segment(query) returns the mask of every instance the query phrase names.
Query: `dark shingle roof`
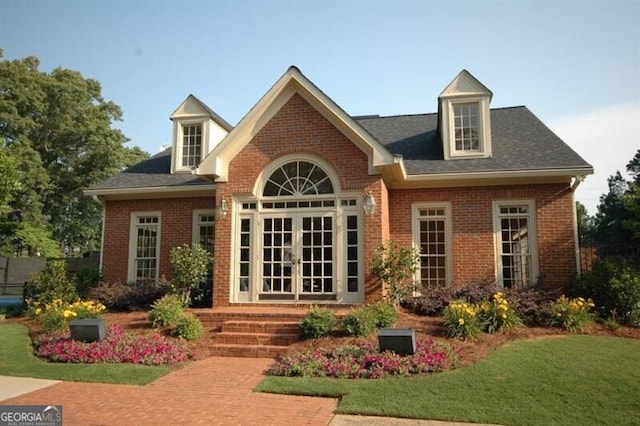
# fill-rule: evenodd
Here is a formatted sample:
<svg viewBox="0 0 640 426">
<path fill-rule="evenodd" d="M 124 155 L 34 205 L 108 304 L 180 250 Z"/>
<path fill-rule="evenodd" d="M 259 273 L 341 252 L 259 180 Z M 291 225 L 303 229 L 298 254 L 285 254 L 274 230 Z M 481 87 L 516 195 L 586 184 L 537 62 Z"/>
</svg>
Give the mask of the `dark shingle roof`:
<svg viewBox="0 0 640 426">
<path fill-rule="evenodd" d="M 559 138 L 525 107 L 491 109 L 492 158 L 444 160 L 442 144 L 437 131 L 438 121 L 436 113 L 385 117 L 371 116 L 353 117 L 357 122 L 392 153 L 402 155 L 407 175 L 482 172 L 497 172 L 521 170 L 550 170 L 557 169 L 590 168 L 591 166 Z M 171 174 L 171 149 L 168 149 L 94 186 L 90 190 L 181 186 L 190 185 L 206 185 L 212 183 L 202 178 L 186 173 Z"/>
<path fill-rule="evenodd" d="M 460 159 L 445 161 L 441 141 L 437 131 L 439 117 L 436 113 L 430 114 L 383 117 L 355 117 L 356 121 L 361 125 L 392 153 L 402 156 L 407 174 L 431 174 L 477 172 L 492 172 L 522 170 L 541 170 L 592 167 L 559 138 L 524 106 L 516 107 L 495 109 L 491 109 L 492 158 Z"/>
<path fill-rule="evenodd" d="M 212 183 L 200 177 L 195 176 L 190 173 L 179 173 L 171 174 L 171 149 L 169 148 L 133 166 L 119 174 L 105 180 L 89 189 L 92 190 L 157 187 L 162 187 L 211 184 Z"/>
</svg>

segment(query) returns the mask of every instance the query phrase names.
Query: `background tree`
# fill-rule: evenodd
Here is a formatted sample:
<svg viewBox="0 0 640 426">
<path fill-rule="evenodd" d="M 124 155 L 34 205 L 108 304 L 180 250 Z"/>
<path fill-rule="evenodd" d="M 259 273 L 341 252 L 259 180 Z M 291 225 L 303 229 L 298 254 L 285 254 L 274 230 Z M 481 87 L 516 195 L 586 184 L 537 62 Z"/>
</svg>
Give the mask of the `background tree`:
<svg viewBox="0 0 640 426">
<path fill-rule="evenodd" d="M 628 163 L 626 169 L 633 179 L 629 181 L 625 180 L 619 172 L 609 178 L 609 192 L 602 195 L 595 220 L 595 228 L 594 239 L 599 244 L 614 247 L 620 252 L 637 249 L 640 244 L 640 150 L 638 150 L 632 160 Z"/>
<path fill-rule="evenodd" d="M 593 241 L 593 236 L 595 229 L 594 218 L 588 214 L 586 207 L 578 201 L 576 201 L 576 207 L 577 221 L 579 241 L 580 246 L 590 246 Z"/>
<path fill-rule="evenodd" d="M 53 256 L 76 249 L 83 251 L 98 248 L 100 235 L 101 206 L 90 198 L 83 195 L 82 190 L 146 158 L 148 154 L 137 148 L 125 148 L 127 139 L 120 130 L 112 128 L 113 122 L 122 120 L 122 112 L 117 105 L 102 98 L 100 83 L 92 79 L 85 79 L 78 71 L 56 68 L 50 73 L 38 71 L 39 61 L 34 56 L 16 60 L 4 60 L 0 49 L 0 146 L 14 157 L 20 185 L 8 202 L 5 211 L 0 213 L 0 254 L 40 254 Z"/>
</svg>

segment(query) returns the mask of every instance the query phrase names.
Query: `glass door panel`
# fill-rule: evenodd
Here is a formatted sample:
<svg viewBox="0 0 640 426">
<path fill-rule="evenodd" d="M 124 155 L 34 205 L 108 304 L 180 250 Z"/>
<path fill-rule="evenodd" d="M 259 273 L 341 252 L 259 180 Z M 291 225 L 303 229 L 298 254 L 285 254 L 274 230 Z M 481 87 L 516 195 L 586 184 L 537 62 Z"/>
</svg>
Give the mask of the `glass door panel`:
<svg viewBox="0 0 640 426">
<path fill-rule="evenodd" d="M 263 293 L 276 294 L 292 294 L 294 289 L 293 282 L 294 267 L 293 258 L 293 219 L 290 217 L 263 218 L 263 243 L 262 284 L 260 290 Z"/>
<path fill-rule="evenodd" d="M 334 258 L 334 236 L 333 215 L 325 216 L 305 216 L 301 217 L 301 266 L 300 277 L 301 291 L 302 295 L 327 294 L 335 293 L 333 264 Z"/>
</svg>

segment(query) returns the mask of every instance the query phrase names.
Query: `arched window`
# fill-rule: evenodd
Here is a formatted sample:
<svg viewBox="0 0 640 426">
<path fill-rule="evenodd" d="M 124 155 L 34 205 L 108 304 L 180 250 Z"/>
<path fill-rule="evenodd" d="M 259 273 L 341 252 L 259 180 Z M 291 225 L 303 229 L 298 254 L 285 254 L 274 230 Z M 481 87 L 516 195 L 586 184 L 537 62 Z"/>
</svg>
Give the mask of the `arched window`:
<svg viewBox="0 0 640 426">
<path fill-rule="evenodd" d="M 312 163 L 305 161 L 293 161 L 283 165 L 273 172 L 267 181 L 262 196 L 272 197 L 318 195 L 334 193 L 333 185 L 326 172 L 318 166 Z"/>
</svg>

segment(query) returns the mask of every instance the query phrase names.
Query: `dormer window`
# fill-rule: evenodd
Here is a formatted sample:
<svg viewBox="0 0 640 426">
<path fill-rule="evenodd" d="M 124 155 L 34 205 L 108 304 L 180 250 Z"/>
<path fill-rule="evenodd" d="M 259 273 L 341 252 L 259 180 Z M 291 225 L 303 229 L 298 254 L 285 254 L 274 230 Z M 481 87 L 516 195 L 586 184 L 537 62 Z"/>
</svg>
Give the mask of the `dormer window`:
<svg viewBox="0 0 640 426">
<path fill-rule="evenodd" d="M 202 159 L 202 124 L 182 124 L 182 147 L 181 151 L 182 155 L 181 164 L 182 168 L 189 168 L 196 167 Z"/>
<path fill-rule="evenodd" d="M 480 152 L 479 127 L 478 123 L 479 115 L 479 107 L 478 103 L 463 103 L 459 104 L 453 104 L 454 122 L 455 152 Z"/>
<path fill-rule="evenodd" d="M 189 173 L 196 169 L 204 159 L 231 130 L 232 126 L 194 96 L 190 94 L 175 111 L 170 118 L 173 122 L 173 135 L 171 169 L 171 173 Z"/>
<path fill-rule="evenodd" d="M 489 104 L 492 96 L 491 92 L 468 72 L 464 69 L 445 89 L 439 97 L 440 106 L 439 125 L 439 131 L 443 145 L 444 159 L 448 160 L 470 158 L 484 158 L 491 157 L 491 137 Z"/>
</svg>

